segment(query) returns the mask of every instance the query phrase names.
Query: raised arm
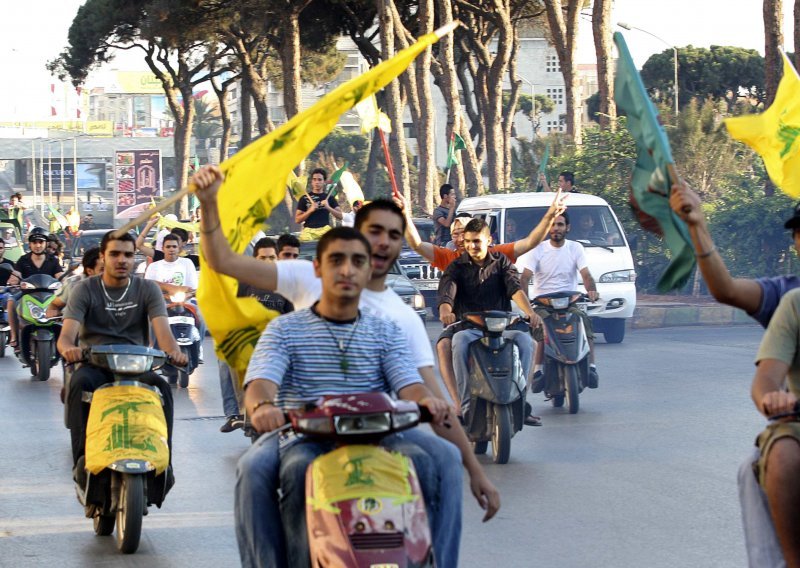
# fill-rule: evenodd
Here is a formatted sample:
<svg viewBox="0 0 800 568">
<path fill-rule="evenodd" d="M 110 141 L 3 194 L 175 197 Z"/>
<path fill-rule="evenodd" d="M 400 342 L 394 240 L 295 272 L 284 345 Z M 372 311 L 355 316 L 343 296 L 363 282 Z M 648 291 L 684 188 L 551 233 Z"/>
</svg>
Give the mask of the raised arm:
<svg viewBox="0 0 800 568">
<path fill-rule="evenodd" d="M 147 257 L 154 257 L 155 249 L 144 243 L 149 232 L 158 221 L 158 215 L 154 215 L 148 222 L 137 237 L 135 245 L 137 250 Z"/>
<path fill-rule="evenodd" d="M 395 196 L 394 201 L 403 211 L 406 221 L 405 238 L 411 248 L 423 257 L 430 262 L 434 262 L 434 255 L 435 245 L 428 242 L 423 242 L 413 222 L 410 208 L 406 207 L 405 200 L 400 196 Z"/>
<path fill-rule="evenodd" d="M 543 217 L 533 230 L 524 238 L 514 242 L 514 253 L 517 258 L 521 256 L 534 248 L 547 238 L 550 229 L 555 218 L 562 214 L 566 209 L 565 201 L 568 195 L 563 195 L 559 188 L 553 201 Z"/>
<path fill-rule="evenodd" d="M 300 224 L 304 223 L 317 208 L 316 202 L 315 202 L 307 196 L 303 196 L 298 203 L 298 208 L 295 212 L 295 223 Z M 306 210 L 300 210 L 300 204 L 304 198 L 309 204 Z"/>
<path fill-rule="evenodd" d="M 542 185 L 544 191 L 546 192 L 550 192 L 551 190 L 550 186 L 544 173 L 540 173 L 538 179 L 539 181 Z M 560 192 L 560 187 L 559 190 Z"/>
<path fill-rule="evenodd" d="M 274 291 L 277 287 L 277 269 L 275 263 L 258 261 L 254 258 L 235 253 L 222 232 L 217 199 L 223 176 L 221 170 L 216 166 L 206 165 L 194 174 L 191 182 L 197 188 L 196 194 L 202 205 L 202 217 L 200 223 L 201 245 L 204 256 L 210 268 L 215 271 L 232 277 L 243 283 L 269 291 Z"/>
<path fill-rule="evenodd" d="M 755 313 L 761 305 L 763 293 L 761 288 L 755 280 L 732 277 L 715 247 L 702 211 L 700 197 L 683 180 L 673 185 L 670 197 L 670 204 L 674 212 L 687 223 L 694 248 L 699 269 L 713 297 L 719 302 L 745 310 L 749 314 Z"/>
</svg>

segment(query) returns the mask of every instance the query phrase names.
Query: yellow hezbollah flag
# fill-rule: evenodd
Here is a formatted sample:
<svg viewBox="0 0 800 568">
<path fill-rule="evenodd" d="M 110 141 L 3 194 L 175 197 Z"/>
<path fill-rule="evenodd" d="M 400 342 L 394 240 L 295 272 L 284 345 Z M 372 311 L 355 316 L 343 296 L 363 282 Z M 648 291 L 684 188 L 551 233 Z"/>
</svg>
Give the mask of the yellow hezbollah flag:
<svg viewBox="0 0 800 568">
<path fill-rule="evenodd" d="M 797 143 L 800 132 L 800 78 L 785 53 L 782 53 L 784 63 L 783 76 L 780 82 L 772 105 L 761 114 L 744 116 L 725 119 L 726 127 L 732 137 L 745 143 L 754 149 L 762 158 L 771 180 L 785 193 L 795 198 L 800 198 L 800 148 Z"/>
<path fill-rule="evenodd" d="M 242 254 L 256 232 L 260 230 L 274 206 L 283 199 L 290 170 L 300 163 L 335 126 L 341 114 L 386 85 L 404 71 L 416 56 L 458 25 L 454 22 L 420 38 L 417 42 L 358 77 L 341 85 L 308 109 L 298 114 L 275 130 L 244 148 L 220 165 L 225 177 L 219 195 L 221 227 L 234 251 Z M 244 378 L 249 359 L 261 332 L 269 320 L 278 314 L 265 309 L 255 298 L 236 298 L 238 283 L 234 279 L 214 272 L 207 267 L 201 255 L 200 285 L 198 289 L 198 299 L 209 329 L 215 340 L 217 352 Z"/>
<path fill-rule="evenodd" d="M 167 427 L 159 394 L 149 389 L 132 386 L 113 386 L 99 389 L 93 394 L 87 427 L 86 452 L 86 469 L 93 474 L 97 474 L 114 462 L 121 459 L 142 459 L 150 462 L 154 465 L 157 474 L 161 474 L 169 465 L 169 449 L 167 443 Z"/>
<path fill-rule="evenodd" d="M 286 183 L 287 188 L 298 202 L 303 196 L 306 196 L 307 176 L 302 176 L 298 177 L 292 168 L 289 173 Z"/>
</svg>

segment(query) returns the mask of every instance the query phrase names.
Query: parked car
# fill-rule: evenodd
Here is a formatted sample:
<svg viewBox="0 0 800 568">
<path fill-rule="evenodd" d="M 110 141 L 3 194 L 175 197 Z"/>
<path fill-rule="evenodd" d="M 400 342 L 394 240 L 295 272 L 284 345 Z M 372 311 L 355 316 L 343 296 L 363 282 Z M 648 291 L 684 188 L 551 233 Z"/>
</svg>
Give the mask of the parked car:
<svg viewBox="0 0 800 568">
<path fill-rule="evenodd" d="M 16 220 L 10 219 L 0 219 L 0 236 L 5 242 L 4 248 L 5 250 L 4 259 L 15 262 L 25 253 L 23 245 L 24 241 L 21 232 L 20 227 Z"/>
<path fill-rule="evenodd" d="M 72 238 L 71 244 L 65 251 L 65 258 L 69 261 L 70 265 L 75 264 L 80 265 L 85 251 L 95 247 L 99 247 L 102 239 L 104 235 L 114 229 L 93 229 L 80 231 L 80 234 Z M 136 268 L 144 261 L 145 257 L 137 252 L 134 258 Z"/>
</svg>

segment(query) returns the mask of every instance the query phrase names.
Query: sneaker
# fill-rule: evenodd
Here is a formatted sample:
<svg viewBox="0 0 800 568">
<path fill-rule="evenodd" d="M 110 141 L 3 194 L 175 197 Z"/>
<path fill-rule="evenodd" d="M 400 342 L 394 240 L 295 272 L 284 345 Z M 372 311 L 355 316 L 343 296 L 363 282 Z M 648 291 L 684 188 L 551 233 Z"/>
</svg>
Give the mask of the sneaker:
<svg viewBox="0 0 800 568">
<path fill-rule="evenodd" d="M 220 432 L 224 433 L 228 433 L 234 431 L 234 430 L 243 428 L 244 424 L 244 418 L 240 415 L 233 415 L 228 417 L 226 421 L 220 428 Z"/>
<path fill-rule="evenodd" d="M 542 370 L 536 370 L 533 375 L 531 386 L 532 393 L 539 393 L 543 391 L 544 387 L 544 379 Z"/>
<path fill-rule="evenodd" d="M 588 385 L 587 385 L 590 389 L 594 389 L 598 388 L 599 382 L 599 378 L 596 367 L 589 367 Z"/>
</svg>

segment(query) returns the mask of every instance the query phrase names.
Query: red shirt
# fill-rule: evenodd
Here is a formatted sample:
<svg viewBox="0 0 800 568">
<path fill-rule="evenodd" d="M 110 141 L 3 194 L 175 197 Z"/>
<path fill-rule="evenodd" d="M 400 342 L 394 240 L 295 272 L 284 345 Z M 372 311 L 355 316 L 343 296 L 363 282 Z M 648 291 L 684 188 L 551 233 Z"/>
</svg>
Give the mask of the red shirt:
<svg viewBox="0 0 800 568">
<path fill-rule="evenodd" d="M 446 270 L 449 265 L 461 255 L 457 251 L 438 246 L 434 246 L 434 259 L 431 265 L 436 268 L 442 271 Z M 492 246 L 488 249 L 490 253 L 499 253 L 508 257 L 511 263 L 515 263 L 517 258 L 514 252 L 514 242 Z"/>
</svg>

